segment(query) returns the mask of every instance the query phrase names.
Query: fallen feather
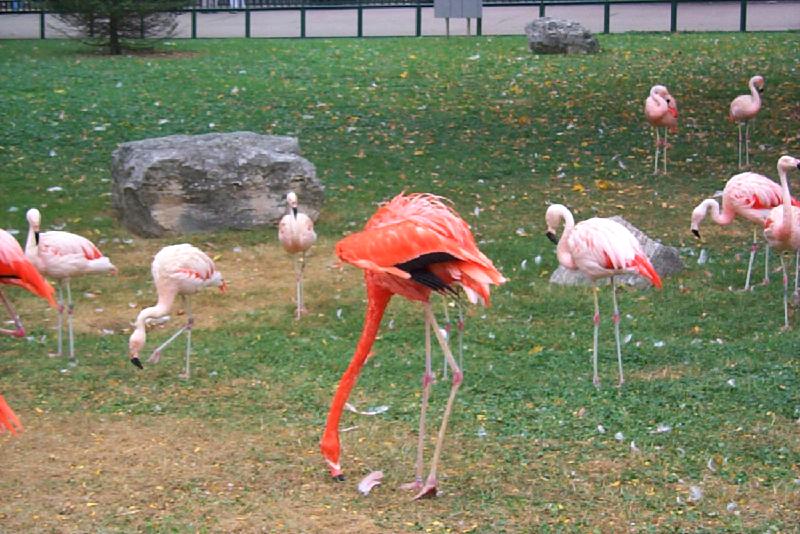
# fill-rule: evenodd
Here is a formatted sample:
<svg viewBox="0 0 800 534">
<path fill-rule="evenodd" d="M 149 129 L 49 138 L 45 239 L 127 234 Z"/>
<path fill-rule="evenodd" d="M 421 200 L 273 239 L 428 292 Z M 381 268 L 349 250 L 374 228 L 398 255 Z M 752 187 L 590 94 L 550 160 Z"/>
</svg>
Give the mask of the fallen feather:
<svg viewBox="0 0 800 534">
<path fill-rule="evenodd" d="M 537 265 L 540 265 L 542 261 L 542 257 L 541 255 L 537 255 L 534 259 L 534 263 Z"/>
<path fill-rule="evenodd" d="M 688 502 L 695 503 L 699 502 L 703 497 L 703 492 L 701 488 L 697 486 L 690 486 L 689 493 Z"/>
<path fill-rule="evenodd" d="M 624 436 L 622 432 L 618 432 L 614 434 L 615 441 L 616 439 L 619 443 L 620 442 L 624 441 Z"/>
<path fill-rule="evenodd" d="M 54 186 L 47 188 L 47 191 L 50 192 L 59 192 L 63 191 L 63 188 L 60 186 Z"/>
<path fill-rule="evenodd" d="M 527 259 L 523 259 L 520 265 L 520 267 L 523 271 L 524 270 L 527 268 Z"/>
<path fill-rule="evenodd" d="M 373 471 L 361 480 L 358 485 L 358 491 L 364 495 L 368 495 L 375 486 L 380 485 L 383 477 L 383 471 Z"/>
<path fill-rule="evenodd" d="M 640 451 L 640 449 L 636 446 L 635 441 L 631 441 L 630 446 L 630 452 L 633 453 L 639 453 Z"/>
<path fill-rule="evenodd" d="M 653 343 L 653 346 L 657 348 L 661 348 L 661 347 L 665 346 L 665 342 L 663 341 L 657 341 Z"/>
<path fill-rule="evenodd" d="M 669 425 L 661 423 L 657 425 L 656 429 L 650 432 L 651 434 L 666 433 L 670 432 L 673 428 Z"/>
<path fill-rule="evenodd" d="M 734 378 L 730 378 L 726 383 L 731 387 L 736 387 L 736 382 Z"/>
<path fill-rule="evenodd" d="M 735 502 L 731 502 L 726 505 L 726 509 L 729 513 L 733 513 L 737 511 L 738 506 Z"/>
<path fill-rule="evenodd" d="M 598 424 L 597 426 L 597 430 L 600 434 L 604 434 L 606 431 L 605 427 L 601 424 Z"/>
<path fill-rule="evenodd" d="M 487 432 L 483 426 L 478 427 L 478 428 L 476 433 L 477 437 L 482 438 L 487 436 Z"/>
<path fill-rule="evenodd" d="M 388 411 L 389 407 L 390 406 L 384 405 L 369 408 L 365 411 L 361 411 L 356 408 L 350 403 L 345 403 L 345 409 L 354 413 L 361 415 L 371 416 L 380 414 Z"/>
<path fill-rule="evenodd" d="M 341 433 L 348 432 L 354 430 L 358 428 L 358 425 L 353 425 L 355 426 L 346 427 L 340 430 Z"/>
</svg>

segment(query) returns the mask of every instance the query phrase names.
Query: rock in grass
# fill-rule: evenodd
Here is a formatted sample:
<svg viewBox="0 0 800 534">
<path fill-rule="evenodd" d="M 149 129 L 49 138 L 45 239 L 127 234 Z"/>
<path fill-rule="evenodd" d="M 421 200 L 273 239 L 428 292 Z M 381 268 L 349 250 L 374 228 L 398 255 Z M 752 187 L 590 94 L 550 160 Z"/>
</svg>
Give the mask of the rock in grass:
<svg viewBox="0 0 800 534">
<path fill-rule="evenodd" d="M 529 48 L 533 53 L 556 54 L 595 53 L 599 51 L 599 44 L 595 36 L 586 28 L 578 22 L 548 17 L 544 17 L 534 20 L 525 27 Z"/>
<path fill-rule="evenodd" d="M 659 241 L 651 239 L 647 235 L 620 216 L 614 216 L 609 218 L 625 226 L 637 239 L 642 246 L 643 250 L 655 269 L 661 278 L 678 273 L 684 269 L 684 265 L 681 259 L 677 248 L 664 245 Z M 569 270 L 560 265 L 550 277 L 550 283 L 561 285 L 592 285 L 591 279 L 577 270 Z M 639 275 L 632 275 L 615 276 L 615 282 L 640 288 L 650 287 L 650 282 Z M 600 279 L 597 284 L 609 284 L 609 279 Z"/>
<path fill-rule="evenodd" d="M 112 200 L 122 222 L 132 232 L 145 238 L 224 229 L 245 229 L 261 225 L 276 225 L 286 212 L 285 195 L 291 190 L 297 192 L 303 211 L 316 221 L 322 204 L 324 187 L 317 177 L 314 165 L 300 155 L 298 140 L 292 137 L 261 135 L 249 132 L 235 132 L 198 135 L 177 135 L 131 142 L 121 144 L 112 154 Z"/>
</svg>

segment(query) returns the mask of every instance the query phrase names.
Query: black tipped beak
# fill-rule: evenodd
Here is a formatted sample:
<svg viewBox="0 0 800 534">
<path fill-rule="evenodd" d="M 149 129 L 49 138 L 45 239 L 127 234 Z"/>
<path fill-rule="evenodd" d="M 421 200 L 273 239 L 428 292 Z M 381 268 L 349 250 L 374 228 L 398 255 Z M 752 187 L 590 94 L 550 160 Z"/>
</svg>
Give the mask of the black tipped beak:
<svg viewBox="0 0 800 534">
<path fill-rule="evenodd" d="M 140 369 L 143 369 L 143 365 L 138 357 L 133 357 L 135 358 L 131 358 L 130 360 L 132 364 Z"/>
<path fill-rule="evenodd" d="M 39 245 L 40 237 L 40 233 L 39 231 L 35 231 L 34 233 L 36 246 L 37 245 Z"/>
<path fill-rule="evenodd" d="M 333 477 L 333 479 L 334 481 L 341 482 L 345 481 L 345 476 L 342 474 L 340 474 Z"/>
<path fill-rule="evenodd" d="M 757 89 L 759 93 L 763 93 L 765 90 L 765 88 L 759 88 Z"/>
<path fill-rule="evenodd" d="M 691 231 L 694 235 L 695 237 L 699 239 L 700 238 L 700 234 L 698 229 L 692 229 Z"/>
<path fill-rule="evenodd" d="M 297 217 L 298 212 L 298 208 L 296 207 L 292 207 L 292 210 L 294 217 Z"/>
<path fill-rule="evenodd" d="M 558 239 L 553 231 L 549 231 L 545 233 L 547 234 L 546 235 L 551 242 L 555 244 L 558 244 Z"/>
<path fill-rule="evenodd" d="M 799 170 L 800 168 L 800 162 L 798 162 L 797 167 Z"/>
</svg>

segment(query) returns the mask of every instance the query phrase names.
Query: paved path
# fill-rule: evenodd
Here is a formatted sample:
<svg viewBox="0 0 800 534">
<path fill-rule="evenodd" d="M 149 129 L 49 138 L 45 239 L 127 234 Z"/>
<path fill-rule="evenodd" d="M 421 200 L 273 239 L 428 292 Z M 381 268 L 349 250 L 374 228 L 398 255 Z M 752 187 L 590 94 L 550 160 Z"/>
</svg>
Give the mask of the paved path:
<svg viewBox="0 0 800 534">
<path fill-rule="evenodd" d="M 678 11 L 677 26 L 679 31 L 735 31 L 739 29 L 739 1 L 727 2 L 680 4 Z M 668 31 L 670 24 L 670 4 L 654 4 L 613 5 L 611 9 L 610 28 L 612 32 L 637 31 Z M 779 0 L 772 2 L 751 2 L 748 7 L 747 26 L 750 31 L 800 30 L 800 0 Z M 364 9 L 363 26 L 365 36 L 406 36 L 415 34 L 415 10 L 411 8 Z M 520 6 L 516 7 L 484 7 L 482 29 L 483 35 L 523 35 L 525 24 L 538 17 L 538 6 Z M 307 37 L 356 36 L 356 10 L 307 11 Z M 298 37 L 300 33 L 300 11 L 251 12 L 251 33 L 252 37 Z M 204 38 L 243 37 L 245 30 L 245 14 L 225 12 L 198 14 L 197 35 Z M 549 6 L 546 15 L 576 20 L 596 32 L 601 32 L 603 25 L 603 6 Z M 0 38 L 39 38 L 39 15 L 0 15 Z M 422 13 L 422 35 L 445 35 L 445 23 L 443 19 L 434 19 L 432 8 L 423 8 Z M 48 16 L 46 34 L 50 37 L 59 37 L 64 34 L 55 18 Z M 183 38 L 191 35 L 190 15 L 182 15 L 179 22 L 178 35 Z M 452 19 L 451 24 L 451 35 L 466 35 L 467 25 L 465 19 Z M 471 31 L 475 32 L 474 20 Z"/>
</svg>

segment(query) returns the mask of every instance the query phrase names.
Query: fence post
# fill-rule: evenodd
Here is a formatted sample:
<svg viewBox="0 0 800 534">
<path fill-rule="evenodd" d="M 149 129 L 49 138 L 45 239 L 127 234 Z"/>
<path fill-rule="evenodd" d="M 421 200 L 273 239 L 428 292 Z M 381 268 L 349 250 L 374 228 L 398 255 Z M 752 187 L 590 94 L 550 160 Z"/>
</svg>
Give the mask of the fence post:
<svg viewBox="0 0 800 534">
<path fill-rule="evenodd" d="M 302 0 L 300 11 L 300 37 L 305 39 L 306 35 L 306 15 L 305 0 Z"/>
<path fill-rule="evenodd" d="M 740 15 L 740 32 L 746 32 L 747 30 L 746 25 L 747 27 L 747 0 L 741 0 Z"/>
<path fill-rule="evenodd" d="M 540 0 L 539 7 L 539 16 L 540 18 L 545 16 L 545 5 L 544 0 Z"/>
<path fill-rule="evenodd" d="M 605 0 L 604 9 L 604 25 L 603 34 L 610 34 L 610 0 Z"/>
<path fill-rule="evenodd" d="M 192 9 L 191 14 L 191 38 L 196 40 L 197 36 L 197 13 L 196 9 Z"/>
<path fill-rule="evenodd" d="M 670 32 L 677 32 L 677 18 L 678 4 L 677 0 L 671 0 L 671 5 L 670 28 Z"/>
<path fill-rule="evenodd" d="M 420 37 L 422 33 L 422 28 L 421 5 L 421 0 L 417 0 L 416 9 L 416 19 L 415 32 L 417 37 Z"/>
<path fill-rule="evenodd" d="M 362 0 L 358 0 L 357 11 L 357 37 L 363 37 L 363 11 Z"/>
<path fill-rule="evenodd" d="M 246 3 L 245 8 L 245 37 L 250 39 L 251 35 L 251 12 L 249 8 Z"/>
<path fill-rule="evenodd" d="M 40 11 L 39 26 L 40 24 L 40 36 L 41 40 L 46 38 L 45 33 L 45 13 L 44 11 Z"/>
</svg>

